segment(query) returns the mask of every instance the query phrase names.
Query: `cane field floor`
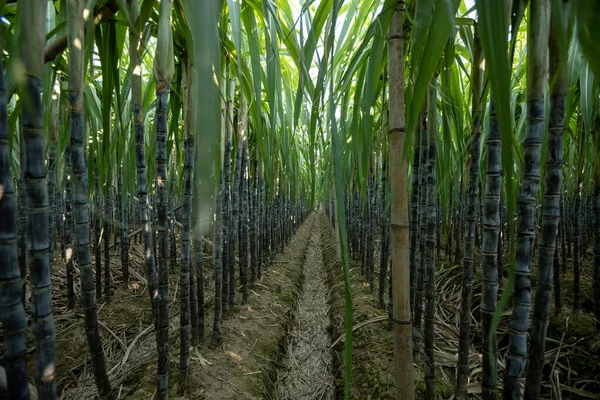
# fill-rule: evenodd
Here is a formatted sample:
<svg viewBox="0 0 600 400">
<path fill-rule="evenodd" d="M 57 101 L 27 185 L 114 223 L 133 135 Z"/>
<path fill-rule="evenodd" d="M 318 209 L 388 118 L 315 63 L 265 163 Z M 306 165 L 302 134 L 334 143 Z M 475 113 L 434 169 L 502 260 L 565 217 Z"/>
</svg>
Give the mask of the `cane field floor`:
<svg viewBox="0 0 600 400">
<path fill-rule="evenodd" d="M 561 272 L 563 311 L 557 315 L 552 304 L 546 347 L 542 399 L 600 399 L 600 335 L 594 326 L 591 257 L 591 248 L 581 270 L 582 310 L 578 315 L 572 312 L 573 275 L 571 262 Z M 376 276 L 375 287 L 371 288 L 362 276 L 359 262 L 351 261 L 350 268 L 354 328 L 350 399 L 393 399 L 395 390 L 393 368 L 393 336 L 388 324 L 388 311 L 380 308 L 377 296 L 379 280 Z M 454 399 L 456 365 L 458 360 L 459 322 L 462 276 L 462 264 L 449 260 L 442 253 L 436 264 L 434 287 L 436 295 L 435 318 L 435 343 L 436 383 L 438 399 Z M 332 261 L 327 264 L 332 294 L 332 315 L 333 345 L 336 372 L 337 398 L 343 398 L 343 364 L 344 298 L 343 273 L 338 263 Z M 482 346 L 479 322 L 479 307 L 481 295 L 481 274 L 480 263 L 476 262 L 473 282 L 470 360 L 470 374 L 468 388 L 469 398 L 481 399 L 481 356 Z M 502 375 L 508 348 L 508 326 L 512 309 L 510 303 L 503 313 L 497 332 L 499 355 L 499 387 L 502 388 Z M 416 398 L 425 398 L 425 385 L 423 347 L 423 342 L 419 359 L 414 361 Z M 535 292 L 536 266 L 532 263 L 532 287 Z M 334 260 L 336 250 L 331 250 L 325 255 L 325 260 Z M 376 248 L 375 260 L 377 272 L 380 258 L 379 244 Z M 505 268 L 505 277 L 499 292 L 499 300 L 507 281 L 508 273 Z M 510 262 L 506 254 L 503 261 L 505 266 Z M 476 261 L 480 258 L 480 254 L 476 254 Z"/>
<path fill-rule="evenodd" d="M 316 280 L 319 274 L 305 274 L 303 266 L 310 244 L 314 245 L 309 254 L 312 269 L 321 267 L 321 275 L 325 276 L 320 243 L 319 215 L 313 213 L 300 227 L 286 248 L 263 270 L 262 279 L 251 287 L 247 304 L 241 305 L 241 293 L 237 293 L 235 312 L 224 315 L 221 325 L 221 343 L 215 347 L 210 345 L 214 314 L 214 268 L 211 244 L 205 245 L 203 261 L 205 281 L 205 340 L 197 347 L 190 349 L 190 373 L 187 390 L 182 394 L 179 368 L 179 335 L 178 272 L 170 273 L 170 321 L 169 344 L 170 397 L 196 399 L 234 399 L 278 398 L 277 391 L 291 385 L 298 391 L 304 385 L 308 398 L 314 386 L 304 378 L 311 365 L 321 363 L 320 358 L 326 359 L 326 368 L 322 369 L 325 389 L 319 389 L 330 394 L 321 398 L 331 398 L 334 391 L 330 351 L 309 351 L 310 365 L 303 360 L 289 361 L 286 349 L 294 347 L 290 339 L 294 328 L 297 335 L 306 335 L 309 329 L 293 327 L 299 303 L 310 311 L 312 304 L 302 304 L 301 294 L 305 277 Z M 109 376 L 116 398 L 147 399 L 155 397 L 157 353 L 150 303 L 148 296 L 143 261 L 143 245 L 132 238 L 130 252 L 130 276 L 127 285 L 122 280 L 119 250 L 111 251 L 111 270 L 112 290 L 108 300 L 104 297 L 98 298 L 98 317 Z M 96 398 L 97 394 L 86 340 L 83 314 L 78 299 L 73 310 L 67 310 L 67 299 L 65 266 L 58 248 L 53 266 L 53 310 L 56 327 L 57 383 L 59 398 L 64 399 Z M 323 277 L 318 297 L 326 300 L 316 305 L 319 318 L 311 317 L 311 321 L 320 324 L 321 349 L 329 349 L 329 314 L 326 281 Z M 34 357 L 33 338 L 30 332 L 29 340 L 28 363 L 30 376 L 34 374 Z M 75 273 L 75 297 L 79 296 L 78 269 Z M 304 285 L 311 289 L 310 281 Z M 297 356 L 305 357 L 300 351 Z"/>
<path fill-rule="evenodd" d="M 216 347 L 210 346 L 214 312 L 214 269 L 211 244 L 207 243 L 204 250 L 205 302 L 205 339 L 199 346 L 190 348 L 190 373 L 187 390 L 182 391 L 179 369 L 179 335 L 178 272 L 170 273 L 170 322 L 169 345 L 170 397 L 176 399 L 334 399 L 344 396 L 344 281 L 333 232 L 324 213 L 313 212 L 292 238 L 288 246 L 264 269 L 262 279 L 251 287 L 247 304 L 240 305 L 241 293 L 237 293 L 235 311 L 224 316 L 221 324 L 222 342 Z M 131 242 L 129 283 L 122 282 L 119 250 L 111 252 L 111 297 L 98 299 L 98 314 L 107 367 L 115 397 L 121 399 L 150 399 L 155 396 L 157 355 L 155 337 L 143 263 L 143 245 L 133 238 Z M 588 254 L 582 269 L 583 311 L 577 315 L 571 312 L 572 271 L 562 273 L 563 312 L 556 315 L 553 309 L 548 335 L 543 385 L 543 399 L 600 399 L 600 337 L 595 328 L 592 313 L 591 258 Z M 350 270 L 354 329 L 350 389 L 351 399 L 394 399 L 393 352 L 392 332 L 388 329 L 388 312 L 380 307 L 377 297 L 379 280 L 377 275 L 374 288 L 364 281 L 359 262 L 351 261 Z M 86 339 L 83 315 L 78 299 L 73 310 L 67 310 L 65 265 L 57 248 L 53 269 L 53 310 L 56 327 L 57 381 L 59 399 L 92 399 L 97 397 Z M 459 319 L 462 265 L 442 257 L 437 262 L 435 280 L 436 304 L 435 333 L 435 356 L 438 399 L 452 399 L 458 353 Z M 476 268 L 473 286 L 469 392 L 471 398 L 480 398 L 481 356 L 481 334 L 478 326 L 481 285 L 481 271 Z M 509 304 L 498 328 L 500 384 L 508 343 Z M 422 354 L 414 363 L 417 397 L 422 399 L 425 385 Z M 34 356 L 33 339 L 30 331 L 28 357 L 30 377 L 34 375 Z M 75 296 L 79 295 L 79 274 L 75 270 Z M 379 265 L 379 241 L 375 253 L 375 263 Z M 531 283 L 535 286 L 535 264 Z"/>
</svg>

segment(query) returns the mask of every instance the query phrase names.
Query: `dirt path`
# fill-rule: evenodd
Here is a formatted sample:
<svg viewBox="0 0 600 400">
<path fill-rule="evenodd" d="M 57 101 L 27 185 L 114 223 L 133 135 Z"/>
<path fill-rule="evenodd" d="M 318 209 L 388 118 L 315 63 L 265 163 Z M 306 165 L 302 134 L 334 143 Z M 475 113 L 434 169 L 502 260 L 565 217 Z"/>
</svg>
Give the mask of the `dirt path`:
<svg viewBox="0 0 600 400">
<path fill-rule="evenodd" d="M 276 387 L 278 399 L 332 399 L 334 394 L 334 378 L 332 372 L 333 361 L 329 350 L 331 342 L 328 330 L 330 324 L 328 299 L 329 291 L 327 284 L 327 276 L 323 260 L 323 250 L 321 238 L 320 220 L 315 218 L 303 268 L 303 281 L 301 287 L 301 293 L 297 301 L 296 316 L 288 331 L 288 344 L 285 359 L 286 370 L 279 375 Z"/>
</svg>

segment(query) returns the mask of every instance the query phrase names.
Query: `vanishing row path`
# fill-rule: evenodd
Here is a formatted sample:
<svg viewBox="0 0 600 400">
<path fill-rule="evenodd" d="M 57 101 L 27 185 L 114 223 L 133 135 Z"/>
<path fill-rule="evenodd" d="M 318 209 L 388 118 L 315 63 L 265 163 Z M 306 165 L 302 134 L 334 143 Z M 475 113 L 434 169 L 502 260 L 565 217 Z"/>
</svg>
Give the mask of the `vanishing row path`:
<svg viewBox="0 0 600 400">
<path fill-rule="evenodd" d="M 331 342 L 329 332 L 330 323 L 329 296 L 330 291 L 327 282 L 327 275 L 323 258 L 323 250 L 320 225 L 322 219 L 317 215 L 313 215 L 312 228 L 303 266 L 303 277 L 300 294 L 297 301 L 295 317 L 288 331 L 287 349 L 284 361 L 287 370 L 280 371 L 277 383 L 277 398 L 282 399 L 332 399 L 334 395 L 333 359 L 330 350 Z"/>
</svg>

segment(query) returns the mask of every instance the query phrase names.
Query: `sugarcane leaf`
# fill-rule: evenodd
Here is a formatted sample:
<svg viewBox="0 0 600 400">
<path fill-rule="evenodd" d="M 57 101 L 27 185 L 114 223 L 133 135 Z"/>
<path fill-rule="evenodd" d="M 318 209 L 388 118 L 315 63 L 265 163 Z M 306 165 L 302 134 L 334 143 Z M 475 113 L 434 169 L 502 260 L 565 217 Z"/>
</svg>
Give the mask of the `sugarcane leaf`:
<svg viewBox="0 0 600 400">
<path fill-rule="evenodd" d="M 424 0 L 416 3 L 413 32 L 411 36 L 411 69 L 414 80 L 416 78 L 425 48 L 433 19 L 434 11 L 434 0 Z"/>
<path fill-rule="evenodd" d="M 579 87 L 580 95 L 580 107 L 582 115 L 584 131 L 591 132 L 593 127 L 592 125 L 593 115 L 595 111 L 594 102 L 594 75 L 587 60 L 583 59 L 581 64 L 580 83 Z"/>
<path fill-rule="evenodd" d="M 418 66 L 414 65 L 411 69 L 411 74 L 413 77 L 414 85 L 410 99 L 407 103 L 407 132 L 412 132 L 415 128 L 419 113 L 423 104 L 429 82 L 434 74 L 444 48 L 454 26 L 456 12 L 459 2 L 455 0 L 435 0 L 434 5 L 433 18 L 429 25 L 422 29 L 427 31 L 427 39 L 424 45 L 421 59 Z M 417 2 L 417 9 L 429 5 L 425 2 Z M 426 8 L 425 12 L 430 9 Z"/>
<path fill-rule="evenodd" d="M 578 38 L 581 44 L 583 52 L 589 62 L 590 68 L 596 76 L 600 76 L 600 42 L 598 39 L 600 36 L 600 14 L 598 11 L 598 5 L 594 2 L 583 0 L 577 0 L 577 28 Z"/>
<path fill-rule="evenodd" d="M 208 235 L 212 230 L 213 202 L 218 191 L 218 178 L 220 174 L 220 134 L 221 130 L 220 91 L 220 77 L 221 65 L 219 45 L 219 36 L 217 23 L 220 12 L 220 2 L 212 0 L 199 2 L 194 0 L 180 0 L 186 16 L 191 35 L 188 40 L 188 46 L 193 66 L 190 70 L 192 82 L 189 96 L 195 100 L 195 104 L 190 104 L 191 115 L 196 119 L 193 126 L 202 127 L 203 134 L 197 135 L 195 140 L 196 152 L 194 171 L 195 211 L 198 221 L 195 221 L 196 235 L 204 234 Z"/>
</svg>

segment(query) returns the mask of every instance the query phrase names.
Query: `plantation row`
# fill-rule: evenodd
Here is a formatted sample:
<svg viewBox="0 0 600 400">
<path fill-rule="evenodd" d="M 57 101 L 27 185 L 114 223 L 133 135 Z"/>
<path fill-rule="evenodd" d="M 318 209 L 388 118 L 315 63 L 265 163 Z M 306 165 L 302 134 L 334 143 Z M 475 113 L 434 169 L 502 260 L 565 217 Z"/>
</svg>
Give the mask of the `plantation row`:
<svg viewBox="0 0 600 400">
<path fill-rule="evenodd" d="M 215 346 L 220 342 L 220 320 L 234 312 L 236 304 L 245 304 L 249 288 L 261 279 L 263 267 L 267 268 L 308 215 L 308 208 L 302 195 L 297 201 L 279 190 L 276 196 L 269 195 L 269 188 L 260 177 L 255 160 L 250 174 L 247 144 L 238 140 L 239 147 L 232 153 L 231 137 L 226 144 L 217 205 L 215 244 L 206 239 L 192 240 L 191 230 L 193 197 L 192 182 L 194 159 L 193 136 L 188 136 L 185 145 L 184 184 L 183 199 L 176 197 L 172 177 L 168 201 L 161 204 L 158 195 L 153 200 L 153 206 L 146 204 L 147 194 L 139 189 L 137 197 L 123 193 L 121 175 L 117 176 L 117 190 L 108 186 L 105 202 L 98 186 L 98 172 L 94 174 L 94 207 L 87 211 L 94 217 L 86 232 L 77 229 L 71 179 L 73 156 L 73 140 L 67 144 L 64 154 L 63 190 L 56 190 L 56 140 L 51 142 L 49 148 L 47 185 L 48 189 L 48 223 L 40 225 L 48 228 L 49 265 L 60 254 L 66 268 L 67 306 L 70 310 L 79 304 L 74 293 L 81 291 L 88 303 L 87 317 L 98 299 L 109 300 L 113 291 L 110 267 L 111 250 L 117 249 L 121 255 L 121 281 L 127 286 L 129 274 L 129 250 L 132 240 L 141 241 L 143 235 L 147 267 L 157 253 L 159 270 L 149 270 L 154 276 L 154 286 L 149 292 L 158 331 L 164 335 L 169 318 L 168 274 L 180 267 L 181 347 L 181 381 L 186 382 L 189 366 L 189 345 L 197 346 L 205 341 L 205 281 L 202 262 L 202 242 L 207 241 L 214 256 L 215 276 L 215 313 L 210 345 Z M 20 294 L 19 301 L 4 317 L 5 357 L 8 377 L 19 377 L 18 381 L 9 381 L 9 396 L 20 399 L 28 396 L 24 340 L 18 336 L 25 333 L 25 319 L 9 319 L 17 316 L 22 306 L 32 313 L 51 307 L 51 303 L 45 305 L 34 291 L 50 277 L 39 280 L 27 266 L 33 255 L 27 251 L 34 228 L 30 222 L 31 208 L 26 205 L 27 193 L 24 168 L 16 186 L 21 189 L 15 192 L 8 164 L 8 131 L 5 120 L 0 129 L 4 143 L 2 147 L 3 185 L 3 228 L 14 228 L 2 245 L 12 250 L 6 259 L 19 268 L 11 272 L 19 275 L 5 280 L 13 285 L 12 294 Z M 85 283 L 81 262 L 91 256 L 81 253 L 82 244 L 89 238 L 74 235 L 93 233 L 95 281 Z M 111 389 L 101 351 L 93 361 L 100 393 L 110 397 Z M 165 363 L 168 352 L 168 337 L 163 336 L 158 343 L 163 355 L 161 387 L 168 391 L 168 368 Z M 36 358 L 38 369 L 49 375 L 53 375 L 40 360 L 53 364 L 53 347 L 46 336 L 44 343 L 47 359 Z M 56 396 L 55 383 L 40 376 L 39 396 Z M 137 146 L 139 180 L 145 178 L 143 146 Z M 98 340 L 98 325 L 92 320 L 85 324 L 91 340 Z M 51 125 L 55 130 L 60 118 L 69 119 L 69 113 L 55 114 Z M 6 90 L 3 79 L 0 83 L 0 104 L 6 104 Z M 47 333 L 52 329 L 51 314 L 46 314 Z M 64 100 L 69 91 L 65 90 L 57 95 Z M 143 141 L 144 131 L 140 128 L 138 140 Z M 80 290 L 75 290 L 78 279 L 82 279 Z M 241 301 L 235 298 L 239 287 L 241 291 Z M 28 149 L 25 140 L 21 155 Z M 82 276 L 75 276 L 76 265 Z M 86 283 L 95 290 L 85 290 Z M 15 389 L 22 383 L 21 392 Z M 24 297 L 28 291 L 32 297 Z M 167 183 L 166 175 L 161 181 Z"/>
<path fill-rule="evenodd" d="M 367 189 L 367 196 L 362 204 L 358 191 L 345 197 L 346 213 L 348 220 L 348 243 L 351 256 L 360 263 L 365 280 L 371 287 L 375 287 L 375 277 L 379 277 L 378 290 L 379 301 L 382 308 L 386 308 L 385 287 L 390 259 L 389 208 L 389 188 L 386 183 L 386 171 L 379 174 L 371 172 Z M 594 255 L 597 203 L 597 196 L 592 192 L 597 188 L 591 184 L 586 188 L 582 185 L 581 191 L 568 196 L 568 201 L 564 200 L 565 194 L 560 194 L 560 222 L 558 226 L 556 250 L 553 256 L 554 273 L 553 278 L 553 298 L 556 314 L 561 313 L 563 300 L 559 272 L 573 273 L 574 284 L 572 296 L 569 302 L 575 310 L 582 310 L 581 287 L 581 268 L 593 260 Z M 464 257 L 464 237 L 469 218 L 466 208 L 467 202 L 462 200 L 467 182 L 459 181 L 458 194 L 456 201 L 451 196 L 451 202 L 444 211 L 439 200 L 436 201 L 435 260 L 449 260 L 457 265 Z M 511 242 L 516 235 L 515 225 L 510 229 L 507 216 L 507 208 L 503 206 L 504 202 L 501 198 L 499 214 L 500 224 L 497 248 L 499 285 L 509 278 L 510 272 L 506 270 L 505 262 L 501 262 L 511 248 Z M 416 198 L 411 203 L 412 222 L 411 230 L 414 246 L 411 255 L 418 256 L 418 236 L 420 227 L 417 222 L 423 220 L 419 215 L 418 194 L 420 189 L 415 185 L 411 191 Z M 474 222 L 474 246 L 479 249 L 482 239 L 482 209 L 481 192 L 478 192 L 476 218 Z M 596 279 L 593 283 L 594 296 L 587 308 L 593 311 L 596 316 L 597 323 L 600 323 L 600 295 Z M 534 244 L 532 259 L 536 258 L 540 230 L 538 226 Z M 331 204 L 326 209 L 334 224 L 334 219 L 331 211 L 335 206 L 332 199 Z M 379 260 L 375 259 L 377 243 L 382 247 Z M 538 207 L 536 219 L 541 219 L 541 208 Z M 413 159 L 419 160 L 420 149 L 416 152 Z M 382 171 L 386 170 L 385 161 L 382 161 Z M 574 269 L 567 269 L 570 262 Z"/>
<path fill-rule="evenodd" d="M 403 80 L 403 68 L 402 47 L 391 40 L 403 40 L 399 32 L 403 3 L 396 8 L 388 34 L 389 104 L 381 87 L 380 132 L 390 131 L 389 155 L 385 134 L 363 164 L 348 172 L 351 183 L 343 198 L 347 244 L 350 255 L 359 262 L 364 278 L 373 291 L 375 284 L 375 240 L 379 236 L 380 248 L 378 302 L 384 308 L 388 262 L 390 254 L 394 279 L 390 279 L 389 326 L 410 325 L 413 329 L 395 346 L 406 346 L 406 340 L 412 341 L 413 360 L 418 361 L 424 347 L 425 398 L 436 397 L 436 379 L 434 331 L 436 324 L 434 279 L 438 261 L 464 264 L 455 396 L 465 399 L 470 376 L 469 357 L 474 322 L 481 331 L 481 386 L 483 399 L 495 399 L 500 384 L 505 398 L 541 398 L 544 373 L 546 339 L 554 290 L 554 313 L 560 314 L 565 306 L 577 313 L 593 311 L 600 331 L 600 168 L 598 132 L 600 125 L 598 86 L 587 81 L 595 60 L 586 58 L 585 18 L 578 13 L 586 8 L 582 5 L 550 5 L 543 1 L 513 2 L 509 48 L 502 38 L 481 30 L 479 21 L 462 21 L 467 25 L 451 31 L 449 40 L 438 42 L 442 57 L 430 64 L 430 79 L 423 82 L 423 70 L 411 69 L 407 79 L 418 87 L 406 87 L 413 98 L 407 101 L 407 124 L 393 104 L 393 79 Z M 507 356 L 500 355 L 496 335 L 503 311 L 511 312 Z M 409 396 L 411 378 L 396 371 L 396 397 Z M 395 301 L 394 281 L 400 276 L 410 282 L 410 295 Z M 418 45 L 423 39 L 412 35 L 410 65 L 428 57 Z M 572 297 L 564 302 L 560 271 L 573 275 Z M 515 71 L 511 68 L 502 71 L 489 60 L 513 61 L 516 51 L 522 52 Z M 481 271 L 480 304 L 472 304 L 473 279 L 475 271 Z M 581 272 L 584 267 L 593 269 L 593 282 L 582 288 Z M 526 36 L 519 28 L 528 7 L 526 47 L 520 47 Z M 592 301 L 582 308 L 582 289 L 594 294 Z M 425 17 L 426 6 L 417 2 L 414 18 Z M 511 91 L 512 102 L 497 103 L 507 93 L 503 81 Z M 405 17 L 403 31 L 420 29 Z M 393 272 L 407 261 L 411 272 Z M 488 47 L 493 39 L 504 44 L 498 49 Z M 494 8 L 478 5 L 479 16 Z M 466 95 L 456 92 L 459 86 L 470 95 L 470 111 Z M 404 181 L 409 162 L 411 183 Z M 467 71 L 462 62 L 469 61 L 472 69 Z M 415 103 L 419 92 L 424 104 Z M 519 82 L 526 70 L 526 84 Z M 556 22 L 564 16 L 569 24 Z M 462 51 L 467 60 L 457 56 Z M 458 80 L 468 78 L 468 85 Z"/>
<path fill-rule="evenodd" d="M 84 76 L 84 9 L 84 1 L 59 2 L 57 15 L 66 17 L 68 57 L 47 71 L 43 65 L 43 37 L 37 27 L 45 25 L 47 2 L 22 1 L 17 8 L 21 33 L 14 38 L 20 46 L 26 83 L 18 92 L 7 86 L 0 63 L 0 117 L 1 213 L 2 301 L 0 305 L 4 338 L 4 364 L 7 376 L 9 398 L 30 398 L 27 365 L 27 317 L 31 318 L 35 342 L 35 378 L 38 399 L 57 398 L 55 332 L 52 310 L 51 275 L 53 261 L 63 258 L 66 267 L 67 309 L 82 308 L 98 393 L 103 399 L 117 396 L 109 380 L 97 316 L 98 299 L 109 301 L 114 290 L 110 267 L 111 249 L 121 253 L 121 280 L 126 287 L 129 281 L 129 250 L 132 240 L 143 240 L 147 283 L 157 339 L 157 397 L 167 398 L 169 387 L 169 274 L 179 268 L 180 352 L 180 383 L 185 392 L 189 373 L 190 347 L 204 343 L 206 279 L 203 275 L 202 242 L 208 243 L 214 259 L 214 318 L 210 343 L 216 347 L 221 341 L 220 320 L 235 313 L 236 304 L 244 304 L 251 288 L 308 215 L 309 205 L 304 194 L 291 188 L 290 182 L 277 175 L 266 180 L 257 140 L 249 153 L 247 131 L 247 109 L 234 110 L 235 87 L 234 75 L 222 81 L 230 83 L 223 104 L 223 142 L 222 163 L 216 158 L 220 179 L 215 181 L 211 207 L 203 205 L 196 189 L 200 180 L 214 175 L 214 170 L 196 173 L 195 160 L 201 159 L 194 140 L 191 86 L 181 86 L 182 73 L 175 91 L 170 89 L 174 73 L 172 39 L 170 31 L 171 1 L 162 1 L 157 11 L 158 45 L 156 58 L 167 47 L 166 57 L 154 62 L 156 97 L 154 102 L 152 143 L 147 136 L 148 126 L 142 113 L 142 77 L 139 71 L 142 39 L 139 30 L 130 29 L 127 80 L 129 93 L 116 93 L 115 97 L 128 96 L 132 133 L 125 141 L 111 134 L 111 128 L 121 134 L 126 131 L 111 119 L 112 99 L 102 101 L 104 120 L 95 120 L 86 113 L 95 106 L 94 99 L 112 97 L 106 77 L 91 95 L 87 88 L 89 76 Z M 116 59 L 103 59 L 115 35 L 115 23 L 96 31 L 103 75 Z M 146 5 L 139 16 L 137 1 L 128 1 L 127 15 L 134 20 L 149 17 Z M 118 11 L 109 2 L 98 8 L 99 17 Z M 191 80 L 189 59 L 179 58 L 178 68 L 187 70 L 186 80 Z M 93 132 L 101 122 L 104 134 L 98 139 Z M 11 125 L 17 119 L 20 126 L 14 138 Z M 177 121 L 182 110 L 185 118 L 181 127 Z M 185 98 L 173 109 L 173 98 Z M 11 158 L 13 153 L 20 154 L 16 165 Z M 153 175 L 148 174 L 150 158 L 154 168 Z M 48 127 L 49 146 L 46 151 L 46 123 Z M 135 176 L 129 172 L 133 160 Z M 87 182 L 93 177 L 93 189 Z M 240 287 L 241 300 L 236 298 Z"/>
</svg>

